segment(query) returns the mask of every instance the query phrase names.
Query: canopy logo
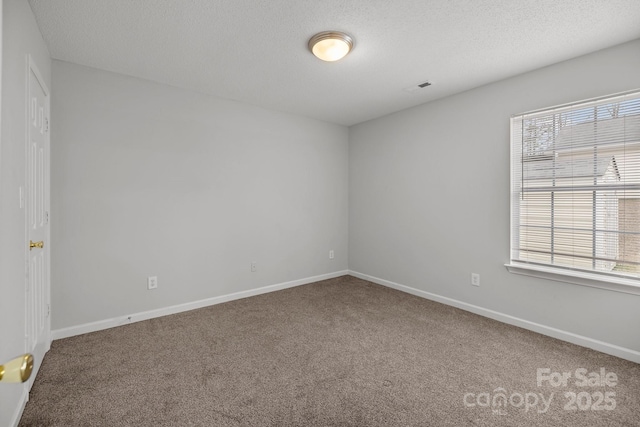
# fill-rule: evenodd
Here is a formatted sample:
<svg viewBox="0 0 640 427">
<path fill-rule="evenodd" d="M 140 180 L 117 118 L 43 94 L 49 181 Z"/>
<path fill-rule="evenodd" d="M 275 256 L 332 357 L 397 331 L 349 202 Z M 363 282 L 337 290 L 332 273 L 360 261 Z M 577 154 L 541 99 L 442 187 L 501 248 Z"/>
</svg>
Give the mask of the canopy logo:
<svg viewBox="0 0 640 427">
<path fill-rule="evenodd" d="M 463 400 L 466 407 L 482 407 L 491 408 L 494 414 L 501 415 L 507 415 L 507 407 L 522 409 L 526 412 L 535 409 L 539 413 L 545 413 L 548 411 L 554 396 L 552 392 L 546 400 L 544 394 L 531 392 L 523 393 L 515 392 L 507 396 L 507 391 L 501 387 L 494 390 L 493 394 L 486 392 L 476 394 L 472 393 L 465 393 Z"/>
</svg>

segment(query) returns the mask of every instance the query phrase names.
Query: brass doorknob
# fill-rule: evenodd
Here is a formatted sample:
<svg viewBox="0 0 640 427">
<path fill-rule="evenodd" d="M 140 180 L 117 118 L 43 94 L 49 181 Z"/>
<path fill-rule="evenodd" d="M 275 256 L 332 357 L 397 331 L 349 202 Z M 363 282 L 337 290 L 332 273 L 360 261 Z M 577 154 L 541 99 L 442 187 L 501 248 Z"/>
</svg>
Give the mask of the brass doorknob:
<svg viewBox="0 0 640 427">
<path fill-rule="evenodd" d="M 31 250 L 34 248 L 43 248 L 44 244 L 44 242 L 42 241 L 36 242 L 30 241 L 30 244 L 29 249 Z"/>
<path fill-rule="evenodd" d="M 0 365 L 0 382 L 13 383 L 18 383 L 27 381 L 30 377 L 33 370 L 34 360 L 33 356 L 30 354 L 25 354 L 8 362 L 4 365 Z"/>
</svg>

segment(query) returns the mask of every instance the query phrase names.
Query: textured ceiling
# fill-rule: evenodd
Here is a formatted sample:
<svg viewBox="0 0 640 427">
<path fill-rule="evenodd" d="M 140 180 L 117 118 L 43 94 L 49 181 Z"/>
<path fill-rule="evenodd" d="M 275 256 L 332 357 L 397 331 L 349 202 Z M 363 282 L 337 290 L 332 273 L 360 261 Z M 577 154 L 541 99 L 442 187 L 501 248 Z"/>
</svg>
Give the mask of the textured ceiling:
<svg viewBox="0 0 640 427">
<path fill-rule="evenodd" d="M 491 82 L 631 40 L 640 38 L 640 0 L 169 0 L 29 0 L 53 58 L 116 72 L 282 111 L 290 112 L 344 125 L 351 125 Z M 307 41 L 313 34 L 327 30 L 342 30 L 354 36 L 356 46 L 350 55 L 337 63 L 325 63 L 312 56 L 307 49 Z M 427 80 L 433 82 L 432 86 L 412 93 L 402 90 Z"/>
</svg>

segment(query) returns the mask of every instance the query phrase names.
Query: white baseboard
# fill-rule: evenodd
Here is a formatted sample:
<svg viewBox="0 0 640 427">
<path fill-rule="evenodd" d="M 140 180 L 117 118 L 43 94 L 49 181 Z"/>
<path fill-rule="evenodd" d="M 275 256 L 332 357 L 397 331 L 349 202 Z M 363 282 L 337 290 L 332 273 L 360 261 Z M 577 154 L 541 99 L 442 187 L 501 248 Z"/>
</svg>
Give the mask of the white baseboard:
<svg viewBox="0 0 640 427">
<path fill-rule="evenodd" d="M 450 298 L 417 289 L 386 280 L 353 271 L 349 271 L 350 275 L 384 286 L 467 311 L 505 323 L 513 325 L 545 335 L 578 345 L 592 349 L 637 363 L 640 363 L 640 352 L 562 330 L 533 322 Z"/>
<path fill-rule="evenodd" d="M 26 405 L 28 400 L 28 392 L 26 386 L 24 386 L 21 397 L 20 402 L 15 409 L 15 412 L 9 425 L 9 426 L 14 427 L 18 427 L 20 421 Z"/>
<path fill-rule="evenodd" d="M 287 282 L 234 293 L 167 307 L 152 310 L 103 320 L 69 327 L 51 331 L 52 340 L 65 338 L 106 329 L 127 324 L 159 317 L 196 309 L 231 301 L 276 291 L 350 274 L 345 270 Z"/>
</svg>

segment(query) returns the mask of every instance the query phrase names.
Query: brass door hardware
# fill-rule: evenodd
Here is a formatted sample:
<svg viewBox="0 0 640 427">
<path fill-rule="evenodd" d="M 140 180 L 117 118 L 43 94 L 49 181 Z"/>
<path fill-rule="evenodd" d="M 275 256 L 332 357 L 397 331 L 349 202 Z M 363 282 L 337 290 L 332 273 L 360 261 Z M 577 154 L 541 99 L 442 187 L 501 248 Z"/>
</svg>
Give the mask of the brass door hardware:
<svg viewBox="0 0 640 427">
<path fill-rule="evenodd" d="M 25 354 L 8 362 L 4 365 L 0 365 L 0 382 L 5 383 L 19 383 L 27 381 L 30 377 L 33 370 L 34 362 L 34 357 L 30 354 Z"/>
<path fill-rule="evenodd" d="M 44 242 L 42 241 L 36 242 L 30 241 L 30 245 L 29 248 L 31 250 L 34 248 L 40 248 L 42 249 L 44 245 Z"/>
</svg>

